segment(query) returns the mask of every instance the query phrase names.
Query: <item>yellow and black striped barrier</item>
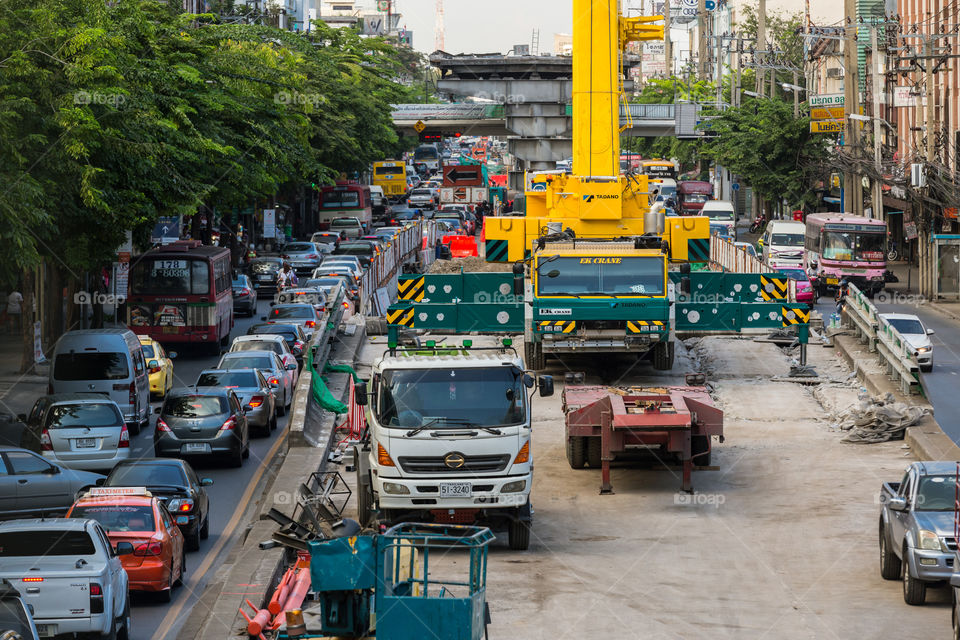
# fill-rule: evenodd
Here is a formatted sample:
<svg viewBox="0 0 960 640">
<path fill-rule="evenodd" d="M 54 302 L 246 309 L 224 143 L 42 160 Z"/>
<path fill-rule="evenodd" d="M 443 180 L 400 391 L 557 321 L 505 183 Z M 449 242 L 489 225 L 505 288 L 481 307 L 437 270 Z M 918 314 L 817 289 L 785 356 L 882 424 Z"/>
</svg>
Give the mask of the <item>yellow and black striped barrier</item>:
<svg viewBox="0 0 960 640">
<path fill-rule="evenodd" d="M 402 279 L 398 280 L 398 298 L 400 301 L 421 302 L 424 297 L 424 276 L 414 278 Z"/>
<path fill-rule="evenodd" d="M 781 307 L 782 327 L 789 327 L 799 325 L 804 325 L 809 324 L 810 314 L 809 309 L 802 307 Z"/>
<path fill-rule="evenodd" d="M 788 300 L 789 296 L 789 278 L 776 278 L 760 275 L 761 285 L 761 295 L 764 301 L 783 300 Z"/>
<path fill-rule="evenodd" d="M 540 332 L 565 333 L 569 333 L 573 332 L 576 326 L 576 322 L 574 321 L 560 320 L 562 321 L 538 321 L 538 328 Z"/>
<path fill-rule="evenodd" d="M 414 328 L 414 323 L 415 309 L 412 307 L 402 309 L 392 309 L 387 311 L 386 317 L 388 324 L 402 326 L 410 328 Z"/>
</svg>

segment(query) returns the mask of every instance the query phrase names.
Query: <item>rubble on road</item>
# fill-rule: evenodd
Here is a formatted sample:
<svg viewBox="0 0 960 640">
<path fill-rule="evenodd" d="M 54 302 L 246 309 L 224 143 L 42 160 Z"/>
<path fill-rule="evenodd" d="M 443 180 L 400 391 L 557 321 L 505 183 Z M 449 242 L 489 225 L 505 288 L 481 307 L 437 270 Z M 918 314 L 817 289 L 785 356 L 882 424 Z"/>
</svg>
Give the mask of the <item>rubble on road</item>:
<svg viewBox="0 0 960 640">
<path fill-rule="evenodd" d="M 888 393 L 882 398 L 861 397 L 858 403 L 842 411 L 834 413 L 831 417 L 833 428 L 850 432 L 841 442 L 872 444 L 897 439 L 902 439 L 906 428 L 915 425 L 928 413 L 927 409 L 897 402 L 892 394 Z"/>
<path fill-rule="evenodd" d="M 512 271 L 512 263 L 501 263 L 487 262 L 484 258 L 476 256 L 471 257 L 457 258 L 449 260 L 439 259 L 431 264 L 428 273 L 433 274 L 444 274 L 464 272 L 508 272 Z"/>
</svg>

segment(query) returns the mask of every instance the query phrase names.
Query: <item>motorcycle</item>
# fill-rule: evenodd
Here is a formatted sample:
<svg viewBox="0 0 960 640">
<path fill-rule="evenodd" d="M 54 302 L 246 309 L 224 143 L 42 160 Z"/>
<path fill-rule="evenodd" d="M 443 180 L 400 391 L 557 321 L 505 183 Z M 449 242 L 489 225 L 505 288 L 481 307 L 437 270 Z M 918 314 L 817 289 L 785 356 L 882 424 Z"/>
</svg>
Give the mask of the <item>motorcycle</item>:
<svg viewBox="0 0 960 640">
<path fill-rule="evenodd" d="M 754 221 L 749 230 L 750 233 L 753 234 L 759 233 L 763 228 L 766 222 L 765 216 L 760 214 Z"/>
</svg>

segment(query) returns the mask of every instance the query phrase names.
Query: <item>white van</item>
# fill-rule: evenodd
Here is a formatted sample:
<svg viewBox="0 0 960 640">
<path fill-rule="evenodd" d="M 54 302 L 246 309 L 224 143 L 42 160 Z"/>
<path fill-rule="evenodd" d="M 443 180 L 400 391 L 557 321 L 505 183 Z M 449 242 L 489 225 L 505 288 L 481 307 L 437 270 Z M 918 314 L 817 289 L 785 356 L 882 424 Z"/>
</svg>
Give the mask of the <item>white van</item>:
<svg viewBox="0 0 960 640">
<path fill-rule="evenodd" d="M 57 341 L 49 376 L 49 392 L 53 394 L 62 393 L 104 393 L 120 407 L 131 435 L 137 435 L 142 428 L 149 425 L 150 406 L 149 401 L 149 378 L 146 363 L 138 336 L 128 329 L 114 328 L 110 329 L 80 330 L 67 332 Z"/>
<path fill-rule="evenodd" d="M 796 221 L 775 220 L 768 223 L 762 238 L 762 256 L 763 262 L 774 268 L 803 268 L 804 243 L 805 235 L 805 223 Z"/>
</svg>

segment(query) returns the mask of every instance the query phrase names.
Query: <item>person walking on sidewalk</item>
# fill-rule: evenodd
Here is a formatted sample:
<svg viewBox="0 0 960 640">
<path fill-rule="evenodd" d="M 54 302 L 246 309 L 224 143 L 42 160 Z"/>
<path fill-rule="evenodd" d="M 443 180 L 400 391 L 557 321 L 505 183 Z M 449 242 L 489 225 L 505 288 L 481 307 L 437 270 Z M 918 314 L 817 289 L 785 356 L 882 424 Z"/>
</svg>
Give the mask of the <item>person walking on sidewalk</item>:
<svg viewBox="0 0 960 640">
<path fill-rule="evenodd" d="M 15 334 L 20 332 L 22 327 L 21 322 L 23 297 L 22 294 L 15 290 L 7 296 L 6 312 L 8 321 L 8 325 L 11 333 Z"/>
</svg>

